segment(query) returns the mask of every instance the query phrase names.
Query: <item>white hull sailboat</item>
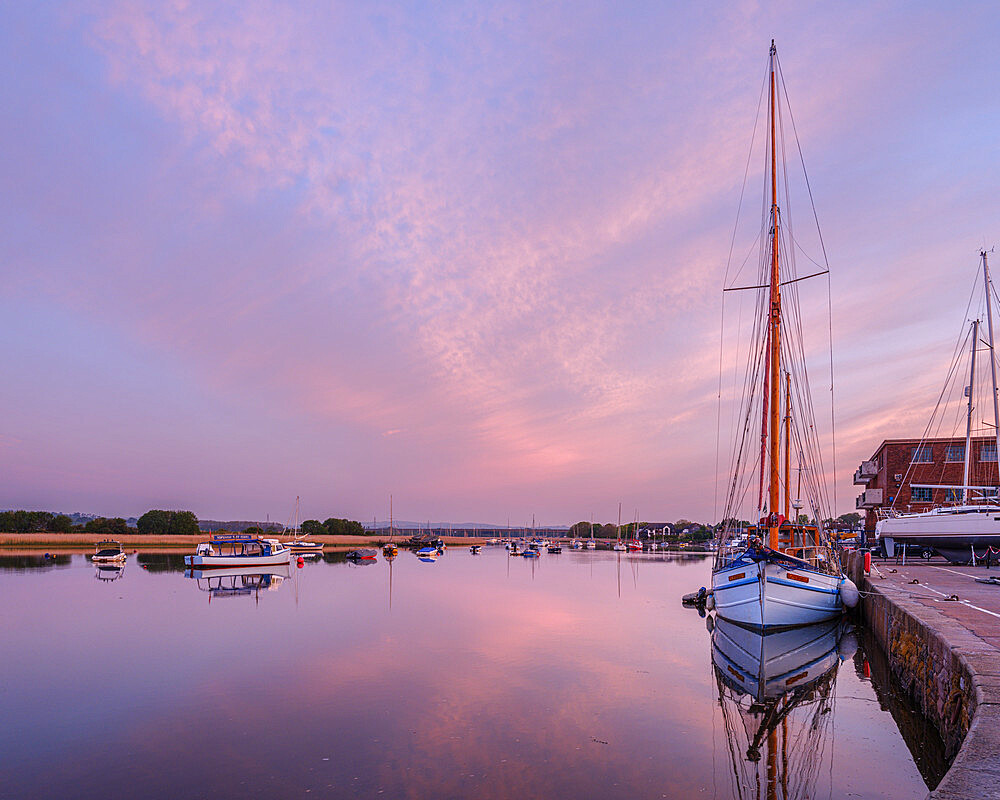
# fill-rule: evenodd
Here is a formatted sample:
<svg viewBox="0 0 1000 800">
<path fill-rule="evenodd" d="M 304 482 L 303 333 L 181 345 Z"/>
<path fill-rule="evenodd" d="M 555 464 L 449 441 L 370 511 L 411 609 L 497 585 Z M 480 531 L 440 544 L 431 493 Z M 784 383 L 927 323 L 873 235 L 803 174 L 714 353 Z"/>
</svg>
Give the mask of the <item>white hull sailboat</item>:
<svg viewBox="0 0 1000 800">
<path fill-rule="evenodd" d="M 778 71 L 776 50 L 772 40 L 769 56 L 768 83 L 768 157 L 765 172 L 770 184 L 770 208 L 762 222 L 758 285 L 737 288 L 757 291 L 754 343 L 747 348 L 750 361 L 742 402 L 742 428 L 734 448 L 733 471 L 727 497 L 722 546 L 716 554 L 712 579 L 713 602 L 719 618 L 766 632 L 832 620 L 842 615 L 845 598 L 856 603 L 857 590 L 841 571 L 837 556 L 823 531 L 815 525 L 802 525 L 798 516 L 791 520 L 790 442 L 816 458 L 820 450 L 804 364 L 791 361 L 804 353 L 796 291 L 782 288 L 810 276 L 795 276 L 790 233 L 785 231 L 778 201 L 779 168 L 777 134 Z M 828 499 L 819 468 L 810 471 L 807 492 L 815 519 L 828 519 Z M 753 476 L 758 476 L 757 523 L 745 538 L 738 518 Z M 749 463 L 754 428 L 760 431 L 759 461 Z M 783 292 L 790 293 L 792 302 L 786 301 L 787 320 L 782 309 Z M 793 430 L 793 407 L 804 417 Z M 780 177 L 787 188 L 787 173 Z M 785 411 L 782 419 L 782 386 Z M 793 406 L 793 377 L 796 390 Z"/>
<path fill-rule="evenodd" d="M 1000 478 L 997 474 L 996 461 L 980 462 L 973 467 L 972 454 L 974 446 L 990 443 L 1000 452 L 1000 393 L 998 389 L 993 323 L 993 300 L 995 293 L 990 276 L 987 250 L 980 250 L 987 326 L 987 341 L 981 341 L 981 319 L 974 319 L 970 325 L 968 382 L 962 393 L 965 400 L 965 437 L 962 485 L 920 484 L 911 479 L 916 462 L 910 464 L 906 476 L 911 488 L 928 490 L 932 493 L 949 490 L 962 501 L 917 513 L 899 514 L 890 508 L 876 524 L 876 538 L 882 541 L 886 556 L 894 556 L 896 544 L 913 544 L 935 550 L 954 563 L 964 564 L 986 556 L 991 548 L 1000 548 Z M 992 405 L 993 421 L 988 427 L 988 438 L 980 438 L 973 432 L 978 403 Z M 992 392 L 983 397 L 977 380 L 977 356 L 988 358 Z M 944 395 L 958 370 L 956 360 L 949 370 Z M 926 430 L 936 429 L 933 417 Z M 947 407 L 939 402 L 935 414 Z M 932 447 L 922 440 L 919 447 Z"/>
</svg>

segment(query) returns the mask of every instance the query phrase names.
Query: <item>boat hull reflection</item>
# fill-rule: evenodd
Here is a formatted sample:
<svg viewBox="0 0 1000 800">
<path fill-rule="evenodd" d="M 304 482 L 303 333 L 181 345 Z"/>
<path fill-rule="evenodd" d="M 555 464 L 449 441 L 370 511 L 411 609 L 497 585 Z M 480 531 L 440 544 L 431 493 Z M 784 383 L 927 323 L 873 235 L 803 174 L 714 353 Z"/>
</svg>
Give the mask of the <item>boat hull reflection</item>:
<svg viewBox="0 0 1000 800">
<path fill-rule="evenodd" d="M 252 569 L 244 567 L 226 568 L 216 568 L 208 570 L 185 570 L 184 574 L 186 578 L 195 580 L 198 589 L 209 594 L 209 599 L 221 597 L 256 596 L 262 591 L 273 591 L 279 588 L 283 581 L 291 576 L 287 566 L 270 566 Z"/>
<path fill-rule="evenodd" d="M 716 617 L 712 637 L 712 659 L 732 764 L 737 796 L 759 796 L 764 787 L 766 798 L 813 797 L 823 760 L 833 750 L 824 741 L 829 732 L 837 671 L 841 660 L 838 646 L 846 626 L 840 622 L 828 622 L 767 634 Z"/>
</svg>

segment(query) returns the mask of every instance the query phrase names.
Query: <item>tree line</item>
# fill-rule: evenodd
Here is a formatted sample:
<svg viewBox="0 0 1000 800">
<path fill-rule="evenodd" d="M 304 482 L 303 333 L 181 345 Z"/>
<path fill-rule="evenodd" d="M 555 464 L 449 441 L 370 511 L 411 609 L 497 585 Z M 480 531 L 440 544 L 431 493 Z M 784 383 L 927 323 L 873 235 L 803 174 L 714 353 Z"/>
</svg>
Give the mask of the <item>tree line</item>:
<svg viewBox="0 0 1000 800">
<path fill-rule="evenodd" d="M 356 521 L 338 518 L 329 518 L 323 522 L 316 520 L 307 520 L 303 522 L 300 529 L 302 534 L 307 536 L 328 535 L 342 535 L 365 536 L 366 532 L 362 524 Z"/>
</svg>

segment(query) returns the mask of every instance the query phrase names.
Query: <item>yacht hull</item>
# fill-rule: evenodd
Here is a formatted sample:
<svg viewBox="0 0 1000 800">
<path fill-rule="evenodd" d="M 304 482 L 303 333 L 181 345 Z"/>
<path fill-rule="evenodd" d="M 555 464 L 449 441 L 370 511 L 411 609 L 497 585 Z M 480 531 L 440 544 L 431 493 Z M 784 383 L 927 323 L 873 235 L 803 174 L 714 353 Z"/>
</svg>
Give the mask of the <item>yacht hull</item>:
<svg viewBox="0 0 1000 800">
<path fill-rule="evenodd" d="M 879 521 L 876 527 L 876 538 L 882 541 L 887 555 L 891 557 L 895 555 L 895 544 L 915 544 L 935 550 L 951 562 L 961 564 L 971 562 L 973 547 L 977 558 L 985 558 L 988 548 L 1000 548 L 1000 507 L 967 511 L 960 508 L 887 518 Z"/>
<path fill-rule="evenodd" d="M 822 573 L 765 560 L 754 560 L 747 557 L 713 573 L 712 580 L 713 596 L 717 615 L 725 620 L 755 629 L 775 630 L 819 623 L 839 618 L 843 612 L 843 605 L 840 595 L 841 576 Z"/>
<path fill-rule="evenodd" d="M 255 568 L 265 566 L 284 565 L 290 563 L 290 553 L 285 550 L 276 554 L 264 556 L 260 555 L 248 556 L 224 556 L 190 555 L 184 557 L 185 565 L 189 567 L 212 568 Z"/>
</svg>

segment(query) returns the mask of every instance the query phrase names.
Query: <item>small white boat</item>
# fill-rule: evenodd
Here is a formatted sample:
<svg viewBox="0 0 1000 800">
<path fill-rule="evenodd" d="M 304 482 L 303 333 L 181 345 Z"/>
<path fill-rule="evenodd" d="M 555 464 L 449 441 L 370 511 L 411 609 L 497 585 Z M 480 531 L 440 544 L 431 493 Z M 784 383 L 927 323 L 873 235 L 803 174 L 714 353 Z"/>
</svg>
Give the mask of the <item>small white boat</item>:
<svg viewBox="0 0 1000 800">
<path fill-rule="evenodd" d="M 276 539 L 267 539 L 245 534 L 218 534 L 210 542 L 200 543 L 194 555 L 185 556 L 185 565 L 189 567 L 212 568 L 237 567 L 256 567 L 289 564 L 291 555 L 289 549 Z"/>
<path fill-rule="evenodd" d="M 586 549 L 596 549 L 597 546 L 595 540 L 591 539 L 587 541 L 586 545 Z"/>
<path fill-rule="evenodd" d="M 301 540 L 295 540 L 282 543 L 284 547 L 288 548 L 291 553 L 298 554 L 321 553 L 324 545 L 319 543 Z"/>
<path fill-rule="evenodd" d="M 570 545 L 572 549 L 581 549 L 582 547 L 582 543 L 577 539 L 573 539 Z"/>
<path fill-rule="evenodd" d="M 95 552 L 91 560 L 96 563 L 114 563 L 126 561 L 127 556 L 120 542 L 113 540 L 105 540 L 97 543 L 95 547 Z"/>
</svg>

